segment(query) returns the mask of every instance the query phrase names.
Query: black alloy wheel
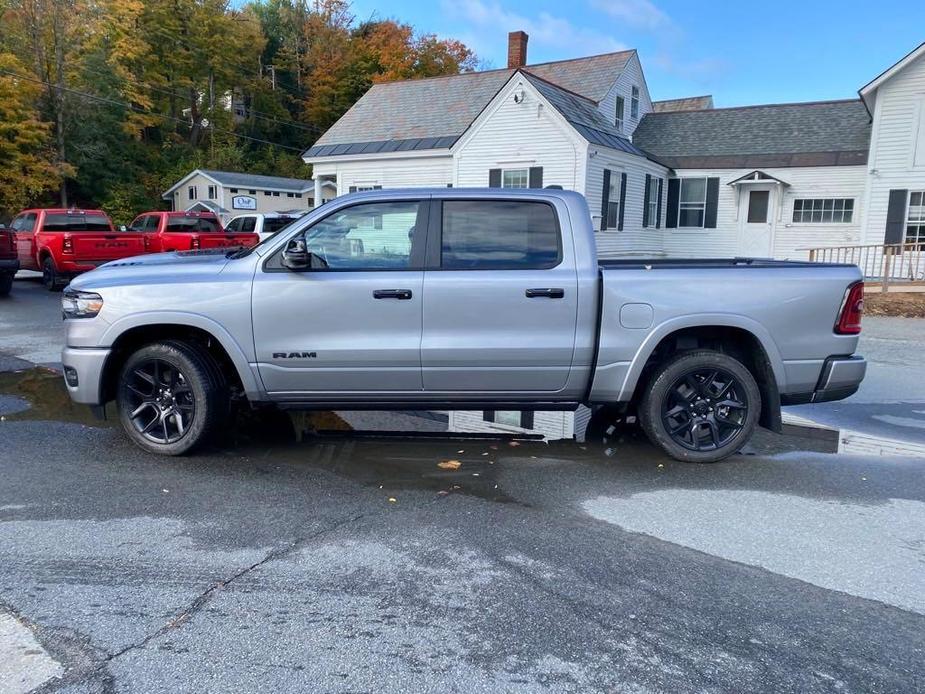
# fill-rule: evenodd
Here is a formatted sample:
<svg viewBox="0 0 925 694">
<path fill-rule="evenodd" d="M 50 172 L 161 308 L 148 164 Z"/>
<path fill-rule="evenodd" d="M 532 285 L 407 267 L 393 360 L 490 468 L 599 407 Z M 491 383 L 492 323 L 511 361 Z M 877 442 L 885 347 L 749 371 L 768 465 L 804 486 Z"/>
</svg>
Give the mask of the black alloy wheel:
<svg viewBox="0 0 925 694">
<path fill-rule="evenodd" d="M 138 363 L 125 375 L 122 385 L 126 402 L 130 409 L 129 418 L 135 430 L 142 436 L 155 444 L 171 444 L 177 442 L 188 432 L 196 417 L 196 407 L 195 398 L 187 377 L 176 366 L 158 358 L 150 358 Z"/>
<path fill-rule="evenodd" d="M 728 445 L 745 426 L 748 419 L 748 404 L 744 386 L 728 371 L 715 368 L 700 368 L 686 373 L 672 384 L 663 400 L 661 416 L 665 429 L 674 442 L 689 450 L 699 452 L 714 451 Z"/>
</svg>

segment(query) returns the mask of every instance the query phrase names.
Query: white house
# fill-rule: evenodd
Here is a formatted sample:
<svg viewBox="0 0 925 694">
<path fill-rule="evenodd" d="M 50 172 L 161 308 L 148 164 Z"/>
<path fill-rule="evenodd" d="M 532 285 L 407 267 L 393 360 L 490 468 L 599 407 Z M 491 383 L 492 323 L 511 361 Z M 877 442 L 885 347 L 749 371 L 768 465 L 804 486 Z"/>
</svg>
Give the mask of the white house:
<svg viewBox="0 0 925 694">
<path fill-rule="evenodd" d="M 224 223 L 236 215 L 249 211 L 263 212 L 306 211 L 314 207 L 315 186 L 312 180 L 250 174 L 244 173 L 197 169 L 183 177 L 162 194 L 162 198 L 169 201 L 173 211 L 210 211 L 218 215 Z M 332 184 L 323 189 L 322 200 L 327 201 L 336 196 Z"/>
<path fill-rule="evenodd" d="M 652 102 L 638 54 L 632 50 L 579 59 L 526 65 L 527 37 L 522 31 L 509 34 L 508 68 L 443 77 L 375 85 L 302 156 L 312 166 L 316 190 L 329 183 L 340 193 L 373 188 L 424 186 L 563 187 L 584 193 L 593 214 L 600 255 L 808 257 L 808 248 L 925 241 L 925 43 L 861 89 L 859 99 L 714 109 L 711 96 Z M 540 413 L 525 420 L 512 413 L 451 413 L 450 427 L 465 430 L 514 430 L 525 428 L 555 436 L 570 436 L 575 428 L 572 414 Z"/>
</svg>

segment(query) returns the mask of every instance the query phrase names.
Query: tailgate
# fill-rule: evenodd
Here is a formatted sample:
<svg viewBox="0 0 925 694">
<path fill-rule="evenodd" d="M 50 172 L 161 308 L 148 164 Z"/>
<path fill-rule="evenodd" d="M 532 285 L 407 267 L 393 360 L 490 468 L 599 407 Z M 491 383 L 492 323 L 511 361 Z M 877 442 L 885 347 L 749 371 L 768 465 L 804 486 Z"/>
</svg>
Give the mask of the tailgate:
<svg viewBox="0 0 925 694">
<path fill-rule="evenodd" d="M 199 243 L 199 247 L 203 249 L 209 248 L 250 246 L 254 245 L 258 242 L 259 238 L 257 234 L 247 233 L 233 233 L 211 232 L 198 235 Z"/>
<path fill-rule="evenodd" d="M 89 232 L 91 233 L 72 233 L 75 261 L 108 261 L 138 255 L 145 254 L 144 241 L 143 236 L 117 233 L 105 234 Z"/>
</svg>

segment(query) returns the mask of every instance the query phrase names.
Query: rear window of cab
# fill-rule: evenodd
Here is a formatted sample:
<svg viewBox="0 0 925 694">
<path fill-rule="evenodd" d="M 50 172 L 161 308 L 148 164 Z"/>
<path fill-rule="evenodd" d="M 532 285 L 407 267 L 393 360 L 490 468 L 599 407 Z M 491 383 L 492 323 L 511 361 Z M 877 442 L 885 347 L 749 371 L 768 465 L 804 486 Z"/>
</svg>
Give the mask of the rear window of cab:
<svg viewBox="0 0 925 694">
<path fill-rule="evenodd" d="M 217 232 L 222 230 L 216 219 L 199 217 L 168 217 L 166 229 L 167 233 L 174 232 L 180 233 L 201 232 Z"/>
<path fill-rule="evenodd" d="M 44 231 L 113 231 L 110 222 L 107 216 L 96 214 L 47 213 L 42 227 Z"/>
</svg>

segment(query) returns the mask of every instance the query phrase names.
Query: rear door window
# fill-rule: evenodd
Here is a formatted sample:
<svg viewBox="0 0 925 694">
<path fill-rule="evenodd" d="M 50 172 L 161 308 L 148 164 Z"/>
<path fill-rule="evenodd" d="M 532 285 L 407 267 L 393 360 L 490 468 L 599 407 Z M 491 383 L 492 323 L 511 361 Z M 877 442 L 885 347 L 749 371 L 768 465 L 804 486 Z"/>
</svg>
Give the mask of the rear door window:
<svg viewBox="0 0 925 694">
<path fill-rule="evenodd" d="M 138 217 L 127 227 L 127 231 L 134 232 L 141 232 L 145 230 L 145 224 L 149 217 L 148 215 L 143 215 Z"/>
<path fill-rule="evenodd" d="M 240 231 L 247 233 L 251 233 L 255 231 L 257 221 L 255 217 L 247 217 L 242 220 Z"/>
<path fill-rule="evenodd" d="M 279 218 L 268 218 L 264 220 L 264 233 L 274 234 L 286 227 L 294 221 L 294 218 L 284 217 Z"/>
<path fill-rule="evenodd" d="M 166 232 L 172 233 L 211 232 L 215 232 L 220 230 L 219 226 L 216 220 L 211 218 L 195 217 L 185 217 L 175 216 L 168 218 Z"/>
<path fill-rule="evenodd" d="M 559 264 L 561 257 L 561 238 L 555 209 L 546 202 L 491 200 L 446 200 L 442 204 L 441 268 L 457 270 L 507 269 L 549 269 Z"/>
<path fill-rule="evenodd" d="M 159 225 L 160 219 L 160 215 L 149 215 L 146 219 L 144 229 L 144 231 L 149 232 L 157 232 Z"/>
<path fill-rule="evenodd" d="M 236 232 L 240 231 L 241 225 L 243 218 L 237 218 L 232 220 L 226 225 L 225 230 L 228 232 Z"/>
<path fill-rule="evenodd" d="M 89 231 L 108 232 L 112 230 L 108 218 L 103 215 L 96 214 L 47 213 L 44 219 L 43 230 L 51 232 L 82 231 Z"/>
</svg>

